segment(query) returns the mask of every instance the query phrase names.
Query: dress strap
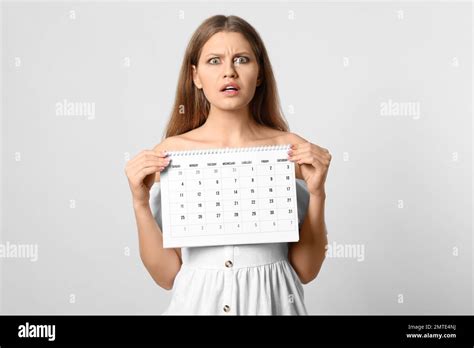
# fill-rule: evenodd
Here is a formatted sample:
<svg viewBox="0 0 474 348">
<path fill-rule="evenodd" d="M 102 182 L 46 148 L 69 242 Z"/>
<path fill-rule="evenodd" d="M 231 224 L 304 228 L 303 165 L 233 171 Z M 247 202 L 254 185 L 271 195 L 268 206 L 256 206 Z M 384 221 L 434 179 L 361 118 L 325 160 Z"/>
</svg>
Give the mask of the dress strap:
<svg viewBox="0 0 474 348">
<path fill-rule="evenodd" d="M 309 202 L 309 192 L 307 188 L 306 182 L 302 179 L 297 178 L 296 181 L 296 193 L 297 197 L 298 215 L 298 219 L 299 229 L 301 229 L 303 223 L 307 213 Z"/>
<path fill-rule="evenodd" d="M 161 189 L 160 182 L 154 182 L 150 190 L 150 197 L 149 204 L 153 215 L 155 219 L 155 220 L 162 231 L 162 217 L 161 210 L 162 212 L 161 205 Z"/>
</svg>

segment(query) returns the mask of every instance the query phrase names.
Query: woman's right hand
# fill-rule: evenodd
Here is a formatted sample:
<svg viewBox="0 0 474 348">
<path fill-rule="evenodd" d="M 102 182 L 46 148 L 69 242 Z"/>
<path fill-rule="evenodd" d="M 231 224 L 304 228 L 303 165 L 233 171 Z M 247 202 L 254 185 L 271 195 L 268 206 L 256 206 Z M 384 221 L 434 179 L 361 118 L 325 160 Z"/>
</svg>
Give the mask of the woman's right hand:
<svg viewBox="0 0 474 348">
<path fill-rule="evenodd" d="M 134 206 L 149 206 L 150 190 L 155 180 L 155 173 L 163 171 L 168 165 L 170 160 L 165 151 L 156 152 L 151 150 L 144 150 L 128 162 L 125 169 L 125 173 L 128 179 L 129 184 L 133 199 Z"/>
</svg>

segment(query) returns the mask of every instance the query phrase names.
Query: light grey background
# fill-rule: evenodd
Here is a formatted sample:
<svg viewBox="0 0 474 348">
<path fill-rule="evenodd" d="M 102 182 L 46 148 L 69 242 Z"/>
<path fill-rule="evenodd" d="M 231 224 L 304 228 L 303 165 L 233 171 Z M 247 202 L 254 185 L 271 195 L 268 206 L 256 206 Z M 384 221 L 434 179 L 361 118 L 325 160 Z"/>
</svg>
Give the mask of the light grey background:
<svg viewBox="0 0 474 348">
<path fill-rule="evenodd" d="M 138 250 L 138 238 L 129 189 L 124 170 L 127 160 L 159 143 L 172 106 L 181 61 L 188 39 L 202 21 L 213 14 L 240 15 L 259 31 L 269 52 L 286 117 L 293 132 L 318 145 L 328 148 L 333 156 L 327 182 L 326 220 L 330 244 L 364 246 L 363 262 L 345 253 L 342 257 L 327 257 L 318 278 L 304 287 L 307 306 L 310 314 L 472 314 L 472 3 L 468 2 L 188 2 L 8 2 L 2 2 L 2 24 L 1 243 L 38 245 L 38 259 L 2 257 L 1 261 L 1 314 L 157 314 L 163 312 L 172 294 L 158 287 L 142 265 Z M 94 114 L 60 115 L 55 105 L 65 100 L 95 105 Z M 400 103 L 412 102 L 419 106 L 419 113 L 384 115 L 381 106 L 390 100 Z"/>
</svg>

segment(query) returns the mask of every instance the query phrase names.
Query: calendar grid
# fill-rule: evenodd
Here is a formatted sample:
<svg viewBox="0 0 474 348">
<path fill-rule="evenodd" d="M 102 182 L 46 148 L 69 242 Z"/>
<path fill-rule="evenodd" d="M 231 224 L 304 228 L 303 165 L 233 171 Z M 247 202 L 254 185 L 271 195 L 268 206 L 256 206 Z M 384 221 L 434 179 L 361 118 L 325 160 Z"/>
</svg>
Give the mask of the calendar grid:
<svg viewBox="0 0 474 348">
<path fill-rule="evenodd" d="M 294 163 L 288 161 L 286 152 L 290 145 L 250 148 L 231 148 L 216 150 L 193 150 L 177 152 L 167 152 L 171 159 L 170 166 L 163 172 L 161 181 L 163 186 L 162 205 L 168 207 L 162 211 L 168 214 L 163 217 L 163 230 L 164 247 L 212 245 L 294 241 L 299 240 L 296 205 L 296 194 L 294 168 Z"/>
</svg>

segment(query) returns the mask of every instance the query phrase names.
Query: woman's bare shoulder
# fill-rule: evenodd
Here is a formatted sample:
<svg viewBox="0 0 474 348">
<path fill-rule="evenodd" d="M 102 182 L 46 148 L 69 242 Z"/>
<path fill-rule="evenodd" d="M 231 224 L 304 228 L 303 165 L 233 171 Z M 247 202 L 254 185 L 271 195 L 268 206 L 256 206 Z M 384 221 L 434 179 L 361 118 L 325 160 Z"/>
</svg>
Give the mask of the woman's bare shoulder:
<svg viewBox="0 0 474 348">
<path fill-rule="evenodd" d="M 297 144 L 302 143 L 307 141 L 302 137 L 295 133 L 287 131 L 283 131 L 275 130 L 273 139 L 274 139 L 275 144 Z"/>
<path fill-rule="evenodd" d="M 179 135 L 171 136 L 166 138 L 159 144 L 155 146 L 154 151 L 179 151 L 194 147 L 199 140 L 199 137 L 195 135 L 195 130 L 191 130 Z"/>
<path fill-rule="evenodd" d="M 178 140 L 178 136 L 170 136 L 172 137 L 168 137 L 163 140 L 153 148 L 153 151 L 157 152 L 171 150 L 175 147 Z"/>
</svg>

